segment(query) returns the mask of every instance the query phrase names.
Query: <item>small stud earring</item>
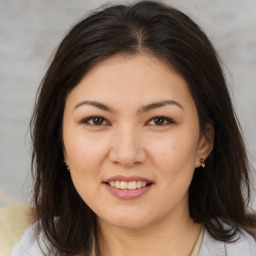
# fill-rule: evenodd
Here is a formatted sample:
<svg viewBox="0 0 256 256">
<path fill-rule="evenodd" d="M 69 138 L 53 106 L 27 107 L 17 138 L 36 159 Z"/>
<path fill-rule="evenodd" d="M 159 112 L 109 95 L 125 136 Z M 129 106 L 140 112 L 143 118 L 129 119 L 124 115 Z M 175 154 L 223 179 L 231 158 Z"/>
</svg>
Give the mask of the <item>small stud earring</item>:
<svg viewBox="0 0 256 256">
<path fill-rule="evenodd" d="M 63 161 L 66 166 L 67 170 L 70 171 L 70 168 L 67 164 L 65 160 Z"/>
<path fill-rule="evenodd" d="M 205 163 L 205 159 L 203 158 L 200 159 L 201 167 L 205 168 L 206 164 Z"/>
</svg>

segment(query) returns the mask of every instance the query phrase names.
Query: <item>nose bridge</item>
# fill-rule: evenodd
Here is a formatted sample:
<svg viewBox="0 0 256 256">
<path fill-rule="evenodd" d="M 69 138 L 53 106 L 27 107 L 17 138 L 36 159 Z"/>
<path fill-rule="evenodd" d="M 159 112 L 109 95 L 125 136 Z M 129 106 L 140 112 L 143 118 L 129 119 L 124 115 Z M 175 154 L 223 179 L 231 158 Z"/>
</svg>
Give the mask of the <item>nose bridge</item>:
<svg viewBox="0 0 256 256">
<path fill-rule="evenodd" d="M 137 163 L 141 163 L 145 161 L 146 155 L 146 153 L 143 146 L 141 134 L 140 129 L 135 125 L 131 123 L 125 123 L 123 124 L 118 126 L 113 136 L 114 136 L 113 144 L 111 152 L 112 160 L 121 164 L 125 166 L 131 166 Z"/>
</svg>

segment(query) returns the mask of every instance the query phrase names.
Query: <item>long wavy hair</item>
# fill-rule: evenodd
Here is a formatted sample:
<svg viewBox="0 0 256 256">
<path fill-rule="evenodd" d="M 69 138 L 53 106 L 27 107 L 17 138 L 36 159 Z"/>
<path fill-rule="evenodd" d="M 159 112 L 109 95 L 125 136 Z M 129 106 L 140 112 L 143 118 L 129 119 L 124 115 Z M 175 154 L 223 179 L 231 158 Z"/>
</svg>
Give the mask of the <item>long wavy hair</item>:
<svg viewBox="0 0 256 256">
<path fill-rule="evenodd" d="M 170 64 L 187 82 L 198 111 L 201 132 L 203 133 L 207 123 L 212 122 L 215 130 L 214 147 L 206 163 L 206 169 L 198 168 L 195 172 L 189 191 L 189 208 L 191 217 L 198 223 L 203 223 L 205 227 L 214 238 L 223 241 L 230 241 L 238 231 L 239 225 L 256 238 L 256 225 L 255 216 L 249 212 L 247 207 L 250 199 L 250 185 L 249 172 L 250 168 L 239 124 L 235 115 L 219 59 L 212 45 L 205 34 L 188 16 L 176 9 L 157 2 L 147 1 L 142 1 L 135 4 L 109 6 L 96 11 L 73 27 L 60 44 L 42 81 L 39 89 L 31 123 L 31 132 L 33 144 L 32 169 L 35 182 L 34 187 L 33 202 L 35 218 L 40 220 L 39 227 L 55 250 L 57 255 L 72 255 L 82 253 L 88 256 L 91 250 L 97 223 L 95 215 L 77 193 L 70 176 L 63 161 L 62 123 L 65 101 L 68 94 L 80 81 L 94 65 L 107 58 L 120 53 L 132 54 L 147 53 Z"/>
</svg>

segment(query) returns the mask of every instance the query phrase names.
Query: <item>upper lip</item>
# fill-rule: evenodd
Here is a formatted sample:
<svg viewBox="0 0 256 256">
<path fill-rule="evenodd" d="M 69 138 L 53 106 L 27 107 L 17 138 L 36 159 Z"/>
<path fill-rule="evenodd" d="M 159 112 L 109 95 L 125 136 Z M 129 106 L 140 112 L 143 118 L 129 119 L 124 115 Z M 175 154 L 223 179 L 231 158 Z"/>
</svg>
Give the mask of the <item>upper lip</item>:
<svg viewBox="0 0 256 256">
<path fill-rule="evenodd" d="M 125 182 L 134 181 L 143 181 L 147 183 L 147 184 L 152 183 L 153 183 L 153 181 L 143 177 L 137 176 L 131 176 L 115 175 L 117 176 L 113 176 L 105 180 L 104 179 L 104 183 L 108 183 L 112 181 L 127 181 Z"/>
</svg>

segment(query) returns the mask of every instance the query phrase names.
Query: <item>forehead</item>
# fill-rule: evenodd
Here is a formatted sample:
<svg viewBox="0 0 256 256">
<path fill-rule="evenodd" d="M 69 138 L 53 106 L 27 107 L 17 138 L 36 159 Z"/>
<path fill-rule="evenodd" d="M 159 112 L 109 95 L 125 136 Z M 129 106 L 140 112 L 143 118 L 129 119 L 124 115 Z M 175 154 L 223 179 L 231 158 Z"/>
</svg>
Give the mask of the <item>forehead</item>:
<svg viewBox="0 0 256 256">
<path fill-rule="evenodd" d="M 189 92 L 187 83 L 172 67 L 165 62 L 150 55 L 144 54 L 139 54 L 135 55 L 115 55 L 100 62 L 93 67 L 84 77 L 80 82 L 70 93 L 67 98 L 67 102 L 87 100 L 96 100 L 106 102 L 113 102 L 116 104 L 130 104 L 130 108 L 134 104 L 146 104 L 153 101 L 163 100 L 172 98 L 174 100 L 191 102 L 192 98 Z"/>
<path fill-rule="evenodd" d="M 120 79 L 124 78 L 125 79 L 129 78 L 129 79 L 137 79 L 146 78 L 145 75 L 151 75 L 151 80 L 153 75 L 161 75 L 169 73 L 177 73 L 171 65 L 165 61 L 155 57 L 149 54 L 144 53 L 134 54 L 127 54 L 117 54 L 101 61 L 94 65 L 92 69 L 87 73 L 85 77 L 90 78 L 97 74 L 98 77 L 99 73 L 101 75 L 99 78 L 105 77 L 106 78 L 113 79 L 117 78 Z M 121 70 L 123 72 L 117 72 Z"/>
</svg>

